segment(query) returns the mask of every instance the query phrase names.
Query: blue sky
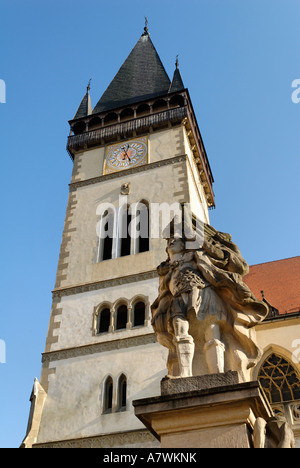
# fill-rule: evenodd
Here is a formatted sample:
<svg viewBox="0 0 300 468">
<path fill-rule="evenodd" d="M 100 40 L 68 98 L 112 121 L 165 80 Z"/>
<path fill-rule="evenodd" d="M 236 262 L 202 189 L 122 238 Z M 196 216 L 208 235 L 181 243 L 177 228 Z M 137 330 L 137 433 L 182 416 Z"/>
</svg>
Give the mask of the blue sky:
<svg viewBox="0 0 300 468">
<path fill-rule="evenodd" d="M 139 0 L 85 0 L 53 0 L 49 2 L 34 0 L 0 0 L 0 78 L 6 82 L 6 104 L 0 104 L 1 211 L 3 215 L 1 234 L 1 292 L 0 338 L 6 342 L 6 364 L 0 364 L 0 447 L 18 447 L 25 434 L 29 409 L 29 400 L 34 378 L 39 377 L 51 306 L 51 291 L 54 285 L 72 165 L 65 148 L 69 130 L 68 121 L 73 117 L 84 94 L 89 78 L 93 76 L 91 93 L 93 107 L 143 32 L 144 16 L 148 17 L 151 37 L 169 75 L 173 75 L 175 58 L 179 54 L 180 69 L 185 85 L 189 90 L 215 180 L 216 209 L 211 212 L 211 223 L 218 229 L 231 233 L 249 264 L 255 264 L 299 255 L 300 143 L 300 105 L 292 102 L 292 81 L 300 78 L 300 2 L 296 0 Z"/>
</svg>

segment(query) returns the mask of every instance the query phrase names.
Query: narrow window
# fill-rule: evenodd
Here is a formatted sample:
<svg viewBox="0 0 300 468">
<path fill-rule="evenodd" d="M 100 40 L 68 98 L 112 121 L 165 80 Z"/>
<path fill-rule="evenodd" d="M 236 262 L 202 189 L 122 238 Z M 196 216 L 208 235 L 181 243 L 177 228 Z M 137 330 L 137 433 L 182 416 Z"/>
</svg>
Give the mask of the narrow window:
<svg viewBox="0 0 300 468">
<path fill-rule="evenodd" d="M 128 312 L 127 307 L 126 305 L 122 305 L 118 307 L 117 311 L 116 328 L 117 330 L 126 329 L 127 319 Z"/>
<path fill-rule="evenodd" d="M 126 411 L 127 405 L 127 380 L 125 375 L 124 374 L 120 376 L 118 384 L 118 411 Z"/>
<path fill-rule="evenodd" d="M 137 228 L 139 235 L 137 239 L 137 253 L 149 251 L 149 207 L 147 202 L 141 201 L 137 206 L 137 214 L 139 221 Z"/>
<path fill-rule="evenodd" d="M 105 382 L 104 389 L 103 409 L 103 413 L 105 414 L 113 412 L 112 411 L 113 389 L 113 382 L 111 377 L 108 377 Z"/>
<path fill-rule="evenodd" d="M 132 216 L 129 213 L 128 207 L 127 209 L 125 209 L 121 217 L 121 226 L 120 228 L 121 240 L 120 257 L 130 255 L 131 251 L 131 237 L 129 232 L 129 228 L 131 221 Z"/>
<path fill-rule="evenodd" d="M 110 309 L 108 308 L 106 308 L 102 310 L 99 315 L 99 323 L 98 332 L 99 334 L 103 333 L 107 333 L 109 331 L 110 321 Z"/>
<path fill-rule="evenodd" d="M 141 302 L 137 302 L 134 306 L 134 316 L 133 325 L 134 327 L 139 326 L 143 326 L 145 321 L 145 306 L 144 302 L 140 301 Z"/>
<path fill-rule="evenodd" d="M 100 222 L 99 243 L 99 261 L 110 260 L 112 257 L 113 242 L 114 222 L 114 216 L 113 212 L 105 211 L 102 218 Z"/>
</svg>

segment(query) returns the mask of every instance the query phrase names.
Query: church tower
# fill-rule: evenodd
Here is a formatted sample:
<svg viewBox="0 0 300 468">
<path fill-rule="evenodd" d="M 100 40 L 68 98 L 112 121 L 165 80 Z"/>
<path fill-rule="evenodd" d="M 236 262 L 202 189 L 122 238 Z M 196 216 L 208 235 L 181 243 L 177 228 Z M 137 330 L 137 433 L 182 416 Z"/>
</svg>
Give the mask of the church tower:
<svg viewBox="0 0 300 468">
<path fill-rule="evenodd" d="M 213 178 L 189 94 L 183 83 L 177 59 L 172 81 L 168 76 L 145 26 L 143 34 L 94 108 L 91 104 L 90 84 L 74 117 L 71 121 L 67 149 L 74 165 L 66 214 L 45 351 L 42 356 L 42 368 L 40 380 L 34 380 L 27 434 L 22 445 L 28 447 L 154 447 L 159 443 L 144 427 L 135 416 L 131 402 L 136 399 L 158 395 L 160 391 L 160 381 L 166 374 L 165 362 L 167 350 L 157 343 L 151 324 L 151 305 L 157 296 L 158 282 L 156 267 L 165 259 L 165 239 L 151 235 L 153 222 L 153 206 L 189 203 L 192 211 L 203 221 L 209 222 L 209 208 L 214 207 Z M 146 236 L 139 227 L 146 227 Z"/>
</svg>

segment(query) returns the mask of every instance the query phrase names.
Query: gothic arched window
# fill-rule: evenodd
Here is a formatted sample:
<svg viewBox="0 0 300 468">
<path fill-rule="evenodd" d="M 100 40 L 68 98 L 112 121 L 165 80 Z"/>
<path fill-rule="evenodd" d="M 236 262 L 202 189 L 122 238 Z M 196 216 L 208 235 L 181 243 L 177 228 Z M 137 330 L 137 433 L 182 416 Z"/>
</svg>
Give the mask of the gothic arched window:
<svg viewBox="0 0 300 468">
<path fill-rule="evenodd" d="M 300 399 L 300 382 L 298 374 L 296 370 L 291 363 L 281 356 L 273 353 L 265 360 L 259 372 L 258 379 L 264 390 L 271 404 L 276 403 L 296 400 Z"/>
<path fill-rule="evenodd" d="M 112 259 L 113 251 L 114 226 L 114 219 L 115 215 L 113 210 L 106 210 L 103 214 L 99 223 L 99 234 L 98 232 L 99 240 L 99 248 L 98 261 L 108 260 Z"/>
<path fill-rule="evenodd" d="M 137 218 L 138 216 L 138 221 L 137 230 L 139 234 L 137 238 L 137 244 L 136 253 L 139 253 L 149 251 L 149 205 L 147 201 L 142 201 L 137 204 L 136 213 Z"/>
<path fill-rule="evenodd" d="M 109 308 L 105 308 L 99 312 L 99 319 L 98 332 L 99 334 L 103 333 L 107 333 L 109 331 L 110 321 L 110 314 L 111 316 L 110 310 Z"/>
<path fill-rule="evenodd" d="M 123 304 L 124 305 L 120 305 L 117 309 L 116 316 L 116 330 L 126 329 L 127 319 L 128 315 L 128 311 L 127 306 Z"/>
<path fill-rule="evenodd" d="M 134 327 L 139 326 L 143 326 L 145 321 L 145 317 L 146 307 L 144 302 L 142 301 L 140 301 L 136 303 L 133 308 L 133 325 Z"/>
<path fill-rule="evenodd" d="M 118 384 L 118 411 L 126 411 L 127 403 L 127 380 L 125 375 L 123 374 L 122 374 L 119 379 Z"/>
<path fill-rule="evenodd" d="M 113 381 L 111 377 L 109 375 L 106 380 L 104 386 L 103 408 L 103 413 L 110 413 L 112 412 L 113 394 Z"/>
<path fill-rule="evenodd" d="M 122 209 L 122 213 L 120 217 L 120 228 L 119 230 L 121 238 L 120 241 L 120 256 L 126 256 L 131 254 L 131 236 L 129 230 L 129 228 L 131 220 L 131 215 L 129 211 L 129 208 L 123 207 Z"/>
</svg>

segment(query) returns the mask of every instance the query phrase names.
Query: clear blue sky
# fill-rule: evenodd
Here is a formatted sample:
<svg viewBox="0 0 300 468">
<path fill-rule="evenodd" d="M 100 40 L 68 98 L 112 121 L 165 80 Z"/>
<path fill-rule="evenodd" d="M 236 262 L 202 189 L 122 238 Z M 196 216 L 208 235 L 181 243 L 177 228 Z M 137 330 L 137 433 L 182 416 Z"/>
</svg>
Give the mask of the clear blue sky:
<svg viewBox="0 0 300 468">
<path fill-rule="evenodd" d="M 72 118 L 84 94 L 88 80 L 92 77 L 92 103 L 95 104 L 141 35 L 146 14 L 152 39 L 169 75 L 173 75 L 175 58 L 179 54 L 180 69 L 184 82 L 190 93 L 215 180 L 216 210 L 211 213 L 211 223 L 220 230 L 230 232 L 248 262 L 253 264 L 299 255 L 300 143 L 300 105 L 292 102 L 292 81 L 300 78 L 300 2 L 296 0 L 121 0 L 54 0 L 50 2 L 35 0 L 0 0 L 0 79 L 5 80 L 7 88 L 7 104 L 0 104 L 1 210 L 3 216 L 1 227 L 1 299 L 0 338 L 6 342 L 7 351 L 6 364 L 0 364 L 0 447 L 18 447 L 25 434 L 29 409 L 29 400 L 34 378 L 39 378 L 51 306 L 51 294 L 54 284 L 72 166 L 71 161 L 65 149 L 69 129 L 68 120 Z"/>
</svg>

